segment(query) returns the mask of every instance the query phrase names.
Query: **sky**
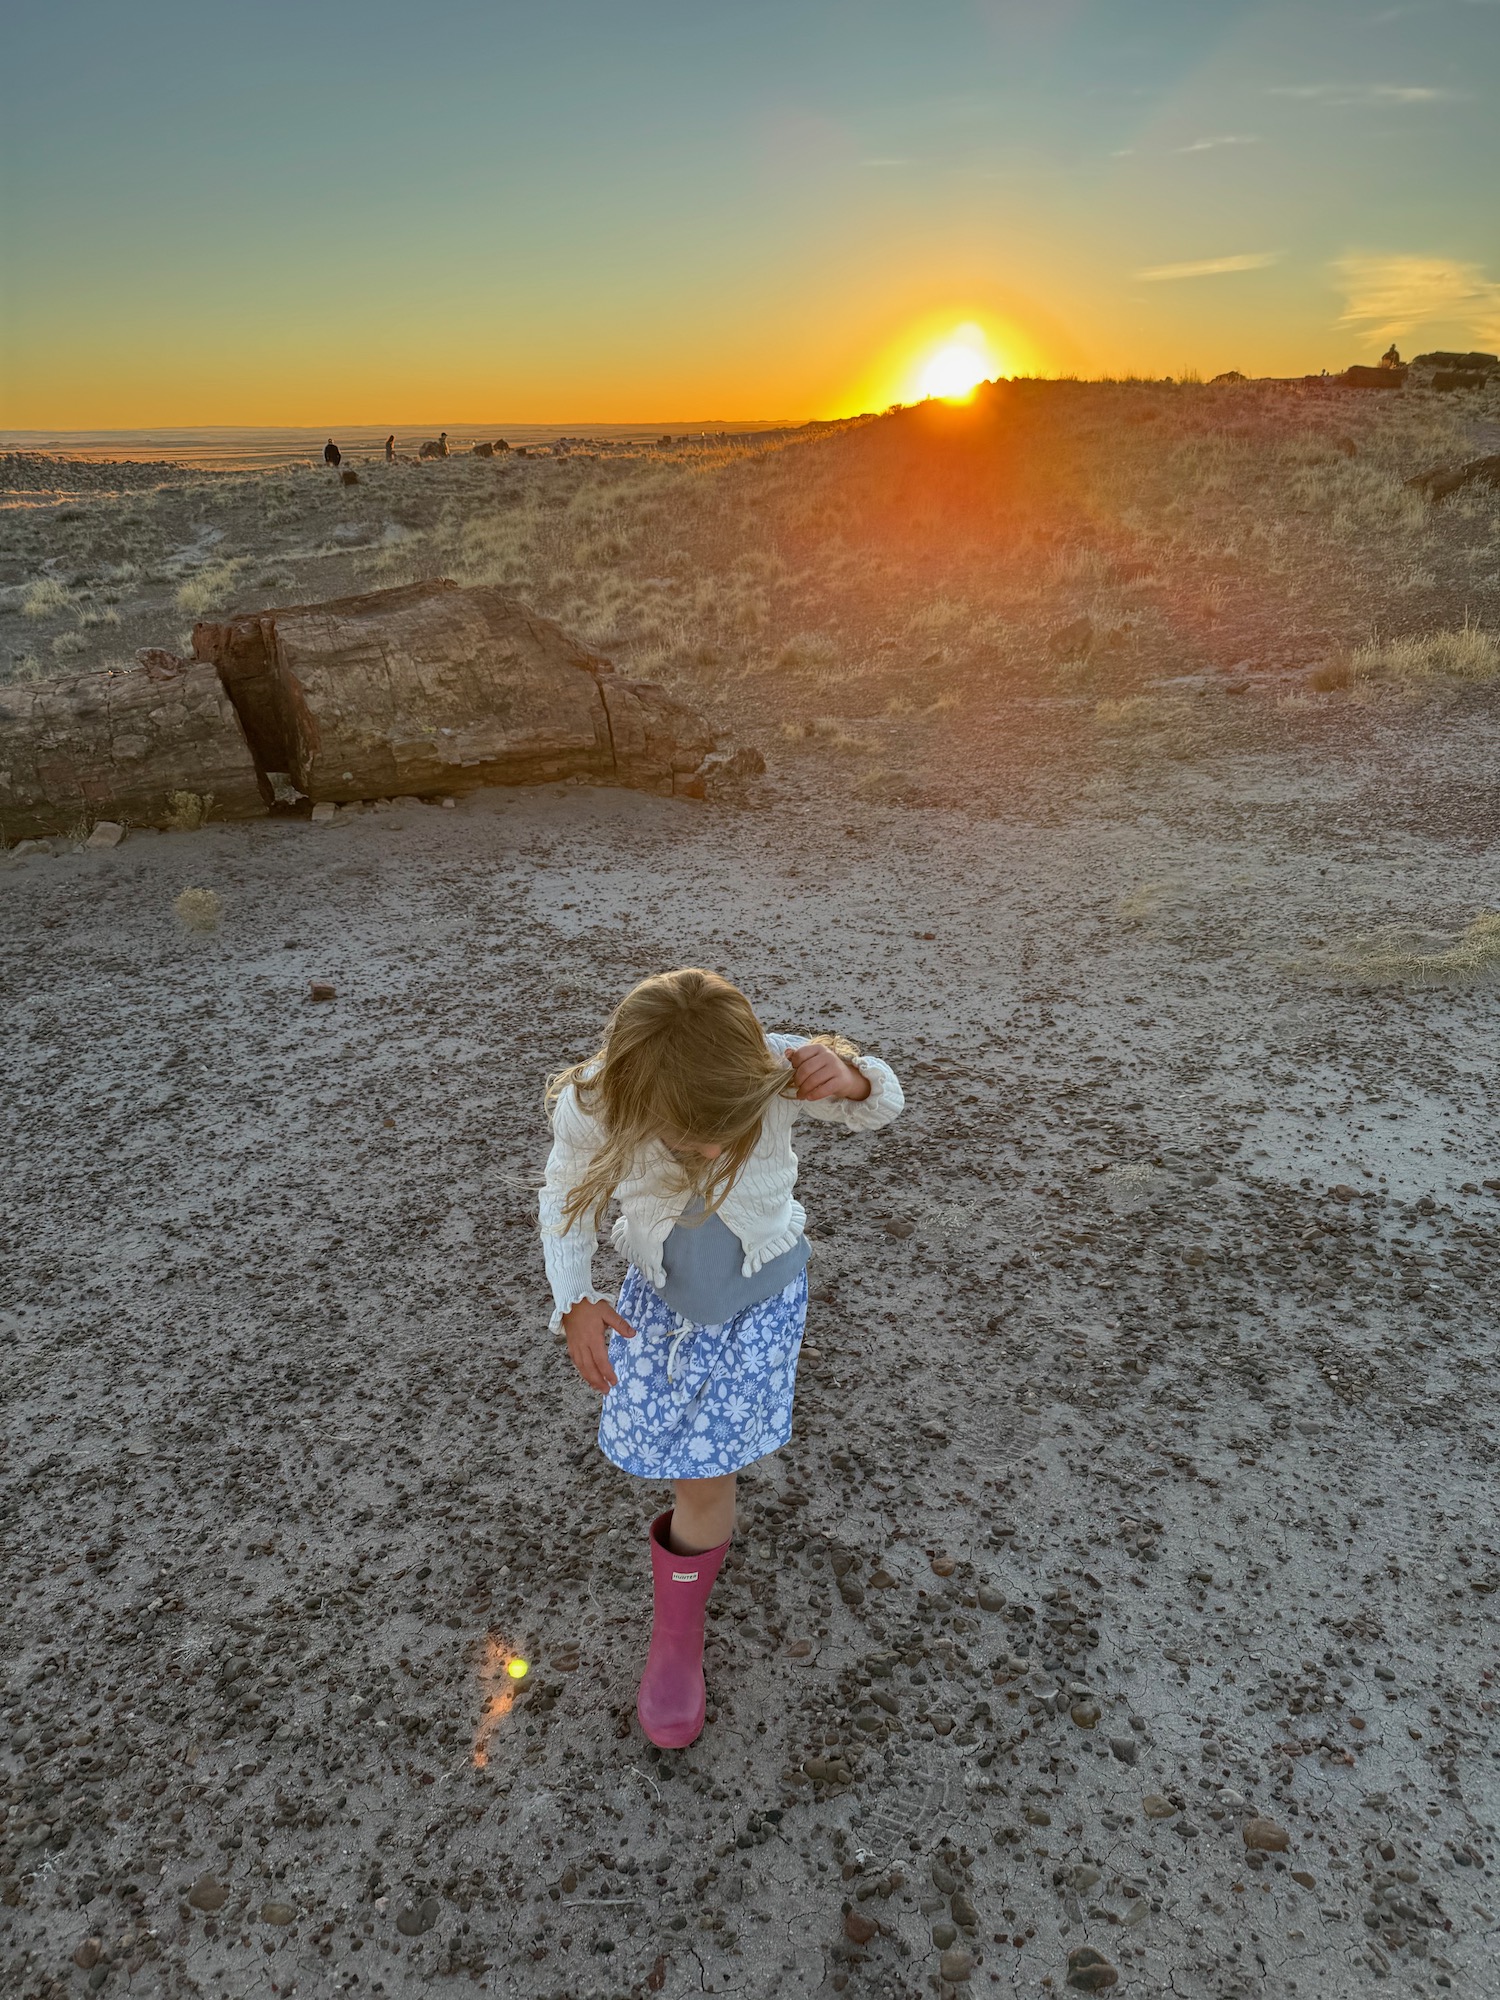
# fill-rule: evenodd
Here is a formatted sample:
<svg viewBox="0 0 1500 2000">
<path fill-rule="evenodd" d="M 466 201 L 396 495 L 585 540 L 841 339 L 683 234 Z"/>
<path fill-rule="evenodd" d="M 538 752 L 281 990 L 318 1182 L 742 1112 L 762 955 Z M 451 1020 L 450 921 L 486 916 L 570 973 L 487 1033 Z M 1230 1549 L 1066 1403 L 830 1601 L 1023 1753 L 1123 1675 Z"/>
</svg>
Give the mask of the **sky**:
<svg viewBox="0 0 1500 2000">
<path fill-rule="evenodd" d="M 1297 374 L 1434 346 L 1500 348 L 1500 0 L 1275 0 L 422 0 L 53 0 L 0 10 L 0 427 L 678 421 L 831 417 L 911 399 L 946 379 L 932 357 L 956 346 L 985 374 Z"/>
</svg>

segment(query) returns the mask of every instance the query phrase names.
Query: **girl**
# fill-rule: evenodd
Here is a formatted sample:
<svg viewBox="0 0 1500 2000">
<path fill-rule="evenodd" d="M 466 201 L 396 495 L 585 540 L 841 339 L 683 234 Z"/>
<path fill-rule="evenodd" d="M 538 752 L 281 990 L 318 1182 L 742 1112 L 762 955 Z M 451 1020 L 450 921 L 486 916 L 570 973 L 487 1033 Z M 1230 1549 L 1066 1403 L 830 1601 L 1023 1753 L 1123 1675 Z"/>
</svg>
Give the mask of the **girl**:
<svg viewBox="0 0 1500 2000">
<path fill-rule="evenodd" d="M 645 1479 L 674 1484 L 674 1507 L 651 1523 L 654 1625 L 637 1706 L 642 1729 L 660 1747 L 686 1747 L 701 1731 L 706 1710 L 702 1658 L 706 1604 L 733 1532 L 737 1472 L 787 1442 L 807 1303 L 805 1214 L 793 1195 L 798 1163 L 790 1140 L 798 1111 L 853 1131 L 883 1127 L 903 1108 L 903 1094 L 891 1069 L 836 1037 L 767 1036 L 742 992 L 715 973 L 685 968 L 642 981 L 617 1007 L 598 1055 L 551 1078 L 547 1095 L 555 1135 L 539 1206 L 545 1261 L 556 1304 L 550 1327 L 564 1331 L 570 1356 L 586 1383 L 603 1394 L 598 1444 L 615 1466 Z M 610 1240 L 630 1261 L 616 1307 L 591 1284 L 598 1225 L 613 1197 L 621 1207 Z"/>
</svg>

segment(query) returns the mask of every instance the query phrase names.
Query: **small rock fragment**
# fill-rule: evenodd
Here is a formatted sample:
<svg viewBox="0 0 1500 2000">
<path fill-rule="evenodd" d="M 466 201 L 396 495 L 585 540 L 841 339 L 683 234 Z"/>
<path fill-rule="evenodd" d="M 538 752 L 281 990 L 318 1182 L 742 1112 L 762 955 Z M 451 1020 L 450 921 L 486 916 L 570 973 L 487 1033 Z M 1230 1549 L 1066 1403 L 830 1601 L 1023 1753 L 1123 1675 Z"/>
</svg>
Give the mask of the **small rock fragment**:
<svg viewBox="0 0 1500 2000">
<path fill-rule="evenodd" d="M 322 824 L 330 823 L 335 819 L 337 811 L 336 803 L 329 801 L 320 801 L 313 806 L 310 817 L 313 823 Z"/>
<path fill-rule="evenodd" d="M 1096 1727 L 1100 1719 L 1101 1711 L 1097 1703 L 1090 1701 L 1076 1702 L 1070 1709 L 1071 1718 L 1077 1727 L 1090 1730 Z"/>
<path fill-rule="evenodd" d="M 268 1900 L 261 1906 L 260 1917 L 262 1922 L 279 1927 L 291 1924 L 295 1919 L 296 1911 L 290 1904 Z"/>
<path fill-rule="evenodd" d="M 334 1000 L 337 996 L 337 989 L 332 983 L 321 981 L 311 981 L 309 987 L 309 1000 L 313 1002 L 328 1002 Z"/>
<path fill-rule="evenodd" d="M 1135 1766 L 1138 1758 L 1138 1745 L 1132 1737 L 1111 1737 L 1108 1742 L 1111 1753 L 1115 1759 L 1129 1766 Z"/>
<path fill-rule="evenodd" d="M 1003 1592 L 996 1585 L 986 1582 L 979 1585 L 977 1594 L 979 1607 L 988 1612 L 997 1612 L 1004 1609 L 1007 1601 Z"/>
<path fill-rule="evenodd" d="M 90 1937 L 77 1946 L 72 1955 L 73 1962 L 80 1970 L 91 1971 L 97 1963 L 102 1950 L 102 1940 L 98 1937 Z"/>
<path fill-rule="evenodd" d="M 1288 1831 L 1272 1820 L 1256 1817 L 1246 1821 L 1242 1829 L 1242 1838 L 1247 1849 L 1271 1852 L 1283 1852 L 1289 1848 L 1289 1836 Z"/>
<path fill-rule="evenodd" d="M 1311 1891 L 1316 1885 L 1316 1878 L 1307 1870 L 1290 1870 L 1290 1877 L 1294 1882 Z"/>
<path fill-rule="evenodd" d="M 110 849 L 121 842 L 125 835 L 125 828 L 121 823 L 105 820 L 101 820 L 94 825 L 85 843 L 86 848 L 93 850 Z"/>
<path fill-rule="evenodd" d="M 210 1875 L 203 1875 L 195 1882 L 189 1892 L 187 1900 L 193 1908 L 210 1913 L 218 1912 L 229 1899 L 229 1888 Z"/>
<path fill-rule="evenodd" d="M 956 1566 L 954 1559 L 946 1553 L 940 1553 L 931 1559 L 931 1566 L 933 1573 L 940 1577 L 946 1578 L 954 1573 Z"/>
<path fill-rule="evenodd" d="M 890 1217 L 882 1223 L 883 1232 L 894 1239 L 903 1240 L 909 1238 L 914 1232 L 915 1224 L 906 1218 Z"/>
<path fill-rule="evenodd" d="M 954 1893 L 951 1899 L 950 1908 L 953 1919 L 964 1930 L 974 1930 L 978 1921 L 976 1909 L 967 1894 L 960 1890 Z"/>
<path fill-rule="evenodd" d="M 1088 1992 L 1102 1991 L 1116 1984 L 1119 1976 L 1117 1970 L 1101 1953 L 1091 1946 L 1081 1945 L 1070 1950 L 1068 1957 L 1067 1985 L 1076 1990 Z"/>
<path fill-rule="evenodd" d="M 951 1922 L 946 1920 L 939 1920 L 932 1925 L 931 1938 L 933 1945 L 941 1950 L 956 1944 L 958 1939 L 957 1927 Z"/>
<path fill-rule="evenodd" d="M 1157 1794 L 1149 1794 L 1142 1799 L 1142 1810 L 1149 1819 L 1163 1819 L 1171 1817 L 1177 1810 L 1167 1798 Z"/>
<path fill-rule="evenodd" d="M 879 1933 L 880 1926 L 877 1921 L 852 1909 L 843 1916 L 843 1927 L 846 1937 L 857 1946 L 865 1946 Z"/>
<path fill-rule="evenodd" d="M 940 1979 L 953 1984 L 961 1983 L 970 1979 L 974 1968 L 974 1960 L 971 1954 L 962 1948 L 955 1947 L 942 1951 L 939 1963 Z"/>
<path fill-rule="evenodd" d="M 423 1934 L 434 1926 L 440 1912 L 439 1898 L 429 1895 L 417 1904 L 404 1906 L 398 1914 L 396 1921 L 398 1931 L 405 1936 L 415 1937 Z"/>
</svg>

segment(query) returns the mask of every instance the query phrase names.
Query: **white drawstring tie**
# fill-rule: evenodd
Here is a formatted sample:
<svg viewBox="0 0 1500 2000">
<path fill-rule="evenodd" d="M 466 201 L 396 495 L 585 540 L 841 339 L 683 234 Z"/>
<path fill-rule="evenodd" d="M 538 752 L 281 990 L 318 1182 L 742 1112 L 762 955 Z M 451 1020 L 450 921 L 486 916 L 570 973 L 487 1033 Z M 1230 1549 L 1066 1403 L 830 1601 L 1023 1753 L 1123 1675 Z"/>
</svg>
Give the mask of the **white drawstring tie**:
<svg viewBox="0 0 1500 2000">
<path fill-rule="evenodd" d="M 673 1367 L 681 1343 L 691 1335 L 695 1328 L 690 1322 L 685 1321 L 670 1344 L 666 1364 L 666 1377 L 669 1385 L 674 1385 Z"/>
</svg>

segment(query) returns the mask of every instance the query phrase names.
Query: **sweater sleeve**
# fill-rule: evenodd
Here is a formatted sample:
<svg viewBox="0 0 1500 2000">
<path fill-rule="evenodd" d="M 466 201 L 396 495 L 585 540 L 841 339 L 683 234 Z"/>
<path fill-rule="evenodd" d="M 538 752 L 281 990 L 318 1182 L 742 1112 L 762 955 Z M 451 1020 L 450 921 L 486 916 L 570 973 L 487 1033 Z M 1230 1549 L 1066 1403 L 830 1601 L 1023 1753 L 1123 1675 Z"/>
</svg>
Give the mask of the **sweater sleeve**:
<svg viewBox="0 0 1500 2000">
<path fill-rule="evenodd" d="M 796 1111 L 809 1117 L 853 1131 L 875 1130 L 891 1123 L 904 1108 L 904 1094 L 893 1070 L 878 1058 L 863 1054 L 852 1063 L 870 1082 L 869 1096 L 857 1102 L 846 1099 L 796 1100 Z M 776 1034 L 767 1036 L 771 1046 L 782 1055 L 806 1042 L 809 1036 Z"/>
<path fill-rule="evenodd" d="M 548 1330 L 558 1332 L 564 1314 L 583 1298 L 608 1302 L 608 1295 L 593 1287 L 592 1268 L 598 1233 L 590 1217 L 580 1217 L 567 1227 L 564 1222 L 564 1205 L 585 1172 L 599 1144 L 598 1124 L 580 1108 L 573 1085 L 566 1087 L 552 1114 L 554 1139 L 539 1196 L 539 1217 L 545 1267 L 555 1303 Z"/>
</svg>

